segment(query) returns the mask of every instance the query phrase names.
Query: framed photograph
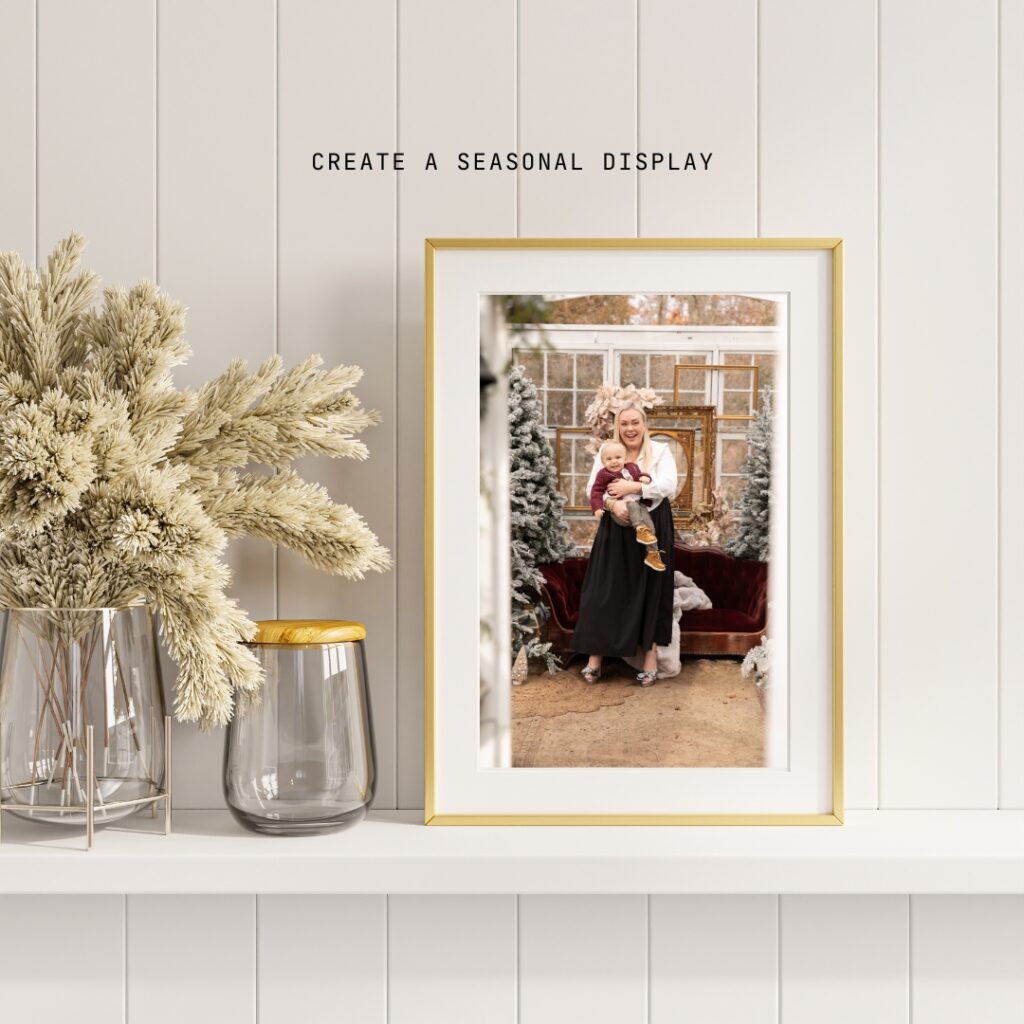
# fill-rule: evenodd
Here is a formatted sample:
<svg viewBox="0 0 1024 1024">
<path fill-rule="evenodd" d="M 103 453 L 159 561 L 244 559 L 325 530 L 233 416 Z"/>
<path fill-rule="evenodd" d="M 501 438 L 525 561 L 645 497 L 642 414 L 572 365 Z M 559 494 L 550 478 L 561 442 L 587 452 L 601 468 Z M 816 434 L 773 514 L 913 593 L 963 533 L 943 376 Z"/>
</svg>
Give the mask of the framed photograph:
<svg viewBox="0 0 1024 1024">
<path fill-rule="evenodd" d="M 839 239 L 430 239 L 426 243 L 425 821 L 431 824 L 838 824 L 842 823 L 842 246 Z"/>
</svg>

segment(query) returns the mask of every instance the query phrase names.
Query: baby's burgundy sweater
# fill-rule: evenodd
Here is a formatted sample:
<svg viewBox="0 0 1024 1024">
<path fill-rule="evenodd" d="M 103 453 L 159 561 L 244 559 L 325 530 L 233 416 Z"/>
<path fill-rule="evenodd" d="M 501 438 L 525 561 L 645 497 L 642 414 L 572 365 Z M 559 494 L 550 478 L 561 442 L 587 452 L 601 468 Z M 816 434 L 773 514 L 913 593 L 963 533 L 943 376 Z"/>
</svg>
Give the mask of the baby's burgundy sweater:
<svg viewBox="0 0 1024 1024">
<path fill-rule="evenodd" d="M 595 512 L 604 507 L 604 496 L 608 486 L 613 480 L 624 479 L 639 480 L 643 473 L 635 463 L 626 463 L 622 472 L 614 473 L 603 467 L 599 470 L 590 493 L 591 510 Z M 624 471 L 628 471 L 631 476 L 625 477 Z"/>
</svg>

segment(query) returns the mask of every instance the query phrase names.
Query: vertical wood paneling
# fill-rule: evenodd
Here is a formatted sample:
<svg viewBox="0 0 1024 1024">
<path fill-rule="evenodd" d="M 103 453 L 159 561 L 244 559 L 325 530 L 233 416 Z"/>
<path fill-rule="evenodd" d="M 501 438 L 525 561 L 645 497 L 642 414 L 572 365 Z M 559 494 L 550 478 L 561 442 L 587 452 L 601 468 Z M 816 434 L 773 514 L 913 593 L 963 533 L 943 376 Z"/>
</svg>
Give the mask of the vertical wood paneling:
<svg viewBox="0 0 1024 1024">
<path fill-rule="evenodd" d="M 341 147 L 370 152 L 395 152 L 395 19 L 393 5 L 328 2 L 298 3 L 284 0 L 279 12 L 279 350 L 288 366 L 317 351 L 328 364 L 357 363 L 366 373 L 357 391 L 365 406 L 381 410 L 384 422 L 362 435 L 372 452 L 368 462 L 308 460 L 298 468 L 304 475 L 325 484 L 336 499 L 356 507 L 388 548 L 395 546 L 396 401 L 395 232 L 396 172 L 313 172 L 312 153 Z M 396 687 L 396 573 L 372 574 L 361 582 L 347 582 L 310 568 L 298 556 L 282 551 L 277 574 L 280 617 L 342 618 L 364 621 L 377 745 L 378 775 L 375 806 L 396 807 L 395 751 Z M 341 136 L 331 126 L 344 124 Z"/>
<path fill-rule="evenodd" d="M 994 807 L 997 801 L 997 471 L 995 432 L 997 428 L 996 5 L 949 0 L 939 17 L 931 3 L 882 4 L 880 14 L 880 502 L 880 801 L 884 807 Z"/>
<path fill-rule="evenodd" d="M 680 1021 L 713 1021 L 717 1024 L 777 1024 L 778 991 L 777 900 L 771 896 L 651 896 L 650 905 L 650 1024 L 675 1024 Z"/>
<path fill-rule="evenodd" d="M 647 1017 L 647 927 L 646 898 L 642 896 L 521 896 L 520 903 L 519 962 L 520 1024 L 559 1024 L 571 1020 L 586 1021 L 590 1024 L 645 1024 Z"/>
<path fill-rule="evenodd" d="M 754 116 L 753 0 L 718 6 L 639 0 L 639 41 L 631 2 L 590 17 L 580 2 L 520 0 L 518 149 L 577 151 L 588 171 L 518 175 L 521 234 L 634 234 L 722 234 L 755 233 L 753 153 L 760 132 L 762 234 L 837 234 L 847 238 L 847 637 L 848 803 L 897 805 L 988 806 L 996 801 L 996 707 L 1001 707 L 1001 805 L 1024 806 L 1024 757 L 1016 740 L 1024 710 L 1012 625 L 1023 614 L 1013 572 L 1024 560 L 1013 517 L 1020 505 L 1024 423 L 1013 386 L 1024 372 L 1020 349 L 1024 154 L 1021 8 L 1001 3 L 1002 64 L 996 65 L 996 7 L 955 2 L 941 19 L 923 2 L 882 6 L 880 55 L 876 55 L 873 5 L 790 1 L 760 5 L 760 126 Z M 306 467 L 366 515 L 399 558 L 399 572 L 350 589 L 281 559 L 282 612 L 315 614 L 331 603 L 368 621 L 379 733 L 398 719 L 397 741 L 381 735 L 381 805 L 418 806 L 421 799 L 422 237 L 516 233 L 516 175 L 454 171 L 459 149 L 509 151 L 517 145 L 516 4 L 399 4 L 397 98 L 394 8 L 280 0 L 280 53 L 276 55 L 272 0 L 160 3 L 129 0 L 39 0 L 39 258 L 72 227 L 90 236 L 87 260 L 111 284 L 152 276 L 190 307 L 189 334 L 197 353 L 182 379 L 194 383 L 217 372 L 236 354 L 258 362 L 279 347 L 289 362 L 312 350 L 368 369 L 360 395 L 385 413 L 368 465 Z M 0 898 L 0 994 L 11 1020 L 76 1020 L 173 1022 L 191 1016 L 250 1024 L 257 1016 L 257 946 L 261 1019 L 457 1020 L 641 1022 L 686 1019 L 774 1021 L 779 985 L 783 1020 L 898 1021 L 934 1022 L 1018 1020 L 1024 1003 L 1024 900 L 1018 897 L 914 897 L 909 958 L 904 898 L 784 897 L 776 947 L 774 899 L 757 897 L 652 897 L 649 958 L 644 897 L 522 897 L 519 924 L 513 897 L 393 897 L 272 897 L 243 897 L 130 897 L 117 896 Z M 34 3 L 12 0 L 0 7 L 0 130 L 0 246 L 31 256 L 35 230 Z M 220 734 L 200 742 L 192 729 L 177 733 L 178 805 L 219 806 Z M 638 130 L 641 150 L 712 149 L 713 174 L 644 174 L 628 172 L 601 172 L 601 152 L 634 149 Z M 393 174 L 313 175 L 310 152 L 329 147 L 407 151 L 396 210 Z M 256 546 L 232 551 L 241 601 L 256 615 L 274 612 L 271 553 Z M 1002 531 L 973 529 L 969 559 L 930 558 L 991 510 L 998 471 Z M 881 780 L 875 769 L 876 652 L 881 666 Z M 875 519 L 874 447 L 881 448 L 880 548 Z M 875 56 L 880 56 L 880 152 L 874 139 Z M 875 158 L 880 158 L 881 232 L 876 239 Z M 996 109 L 1002 190 L 996 229 Z M 436 150 L 441 170 L 422 171 L 426 150 Z M 1001 377 L 996 424 L 996 309 Z M 58 963 L 61 1000 L 46 995 Z M 879 435 L 871 398 L 881 382 Z M 383 471 L 397 450 L 398 481 Z M 996 648 L 996 598 L 1004 625 Z"/>
<path fill-rule="evenodd" d="M 344 1020 L 368 1024 L 385 1024 L 387 1013 L 387 979 L 386 896 L 266 896 L 258 898 L 258 954 L 259 1024 L 293 1024 L 297 1021 L 311 1022 Z"/>
<path fill-rule="evenodd" d="M 841 236 L 845 242 L 844 463 L 845 519 L 844 526 L 846 803 L 854 807 L 877 807 L 878 602 L 877 429 L 877 273 L 876 21 L 873 3 L 848 4 L 837 0 L 789 0 L 762 6 L 760 61 L 761 233 L 766 236 Z"/>
<path fill-rule="evenodd" d="M 276 343 L 275 25 L 273 0 L 177 0 L 159 7 L 159 280 L 162 287 L 189 306 L 187 333 L 195 353 L 179 374 L 180 381 L 194 386 L 223 371 L 232 358 L 247 358 L 251 367 L 274 354 Z M 263 544 L 232 560 L 236 592 L 253 616 L 268 617 L 273 613 L 272 554 Z"/>
<path fill-rule="evenodd" d="M 637 228 L 635 171 L 603 171 L 602 154 L 636 150 L 636 15 L 634 2 L 603 4 L 598 12 L 584 0 L 519 0 L 518 123 L 519 151 L 537 153 L 574 153 L 582 171 L 520 171 L 518 233 L 522 236 L 554 236 L 635 235 Z"/>
<path fill-rule="evenodd" d="M 273 0 L 178 0 L 160 5 L 158 33 L 159 81 L 159 284 L 189 307 L 187 334 L 195 354 L 178 373 L 178 380 L 194 386 L 220 373 L 234 357 L 246 358 L 252 368 L 275 352 L 275 25 Z M 221 784 L 223 729 L 204 734 L 188 724 L 175 730 L 175 803 L 182 807 L 222 807 Z M 274 555 L 267 544 L 247 540 L 230 546 L 227 559 L 233 573 L 231 592 L 254 619 L 274 615 Z"/>
<path fill-rule="evenodd" d="M 1024 1015 L 1024 896 L 985 896 L 935 897 L 912 897 L 911 986 L 914 1024 L 960 1024 L 965 1021 L 983 1021 L 987 1024 L 1018 1024 Z"/>
<path fill-rule="evenodd" d="M 815 1024 L 826 1019 L 832 1024 L 908 1024 L 908 900 L 901 896 L 788 896 L 780 901 L 780 962 L 781 1020 L 788 1024 Z"/>
<path fill-rule="evenodd" d="M 119 896 L 3 896 L 0 900 L 0 1000 L 2 1007 L 0 1017 L 6 1021 L 39 1024 L 66 1024 L 70 1016 L 79 1024 L 116 1024 L 124 1021 L 124 898 Z"/>
<path fill-rule="evenodd" d="M 1024 533 L 1017 524 L 1024 502 L 1024 408 L 1017 385 L 1024 379 L 1024 295 L 1019 283 L 1024 279 L 1024 130 L 1024 62 L 1019 58 L 1024 49 L 1024 4 L 1003 1 L 1000 5 L 1000 268 L 999 287 L 1000 309 L 1000 449 L 1000 591 L 1000 704 L 1001 720 L 1000 807 L 1024 807 L 1024 677 L 1019 665 L 1019 623 L 1024 622 L 1024 589 L 1018 585 L 1024 573 Z"/>
<path fill-rule="evenodd" d="M 256 945 L 255 896 L 128 896 L 127 939 L 129 948 L 127 974 L 127 1021 L 148 1024 L 179 1024 L 184 1020 L 207 1020 L 225 1024 L 254 1024 L 256 1017 Z"/>
<path fill-rule="evenodd" d="M 0 251 L 18 251 L 30 265 L 35 259 L 35 5 L 32 0 L 11 0 L 0 7 L 0 96 L 5 97 L 0 107 L 0 136 L 4 141 L 4 158 L 0 162 Z"/>
<path fill-rule="evenodd" d="M 135 0 L 38 0 L 38 255 L 41 263 L 57 241 L 76 229 L 90 240 L 85 262 L 100 273 L 103 285 L 132 285 L 141 277 L 154 277 L 155 146 L 154 109 L 154 3 Z"/>
<path fill-rule="evenodd" d="M 515 29 L 513 0 L 486 5 L 467 0 L 445 0 L 429 4 L 400 3 L 398 30 L 399 80 L 398 127 L 399 149 L 407 153 L 406 169 L 399 177 L 398 220 L 398 337 L 397 422 L 398 434 L 397 519 L 398 757 L 398 807 L 423 807 L 423 348 L 423 242 L 430 236 L 515 235 L 515 181 L 512 172 L 457 172 L 456 154 L 466 149 L 507 152 L 515 148 Z M 423 171 L 428 151 L 436 152 L 438 171 Z"/>
<path fill-rule="evenodd" d="M 639 172 L 639 232 L 641 236 L 753 236 L 757 234 L 757 13 L 755 0 L 726 0 L 712 5 L 695 0 L 639 0 L 639 69 L 638 73 L 639 149 L 644 152 L 674 153 L 682 166 L 688 153 L 693 151 L 698 169 L 704 166 L 697 153 L 711 154 L 709 170 Z"/>
<path fill-rule="evenodd" d="M 449 1024 L 456 1021 L 485 1021 L 489 1024 L 518 1024 L 516 1013 L 516 913 L 514 896 L 396 896 L 389 899 L 388 946 L 389 1024 Z"/>
</svg>

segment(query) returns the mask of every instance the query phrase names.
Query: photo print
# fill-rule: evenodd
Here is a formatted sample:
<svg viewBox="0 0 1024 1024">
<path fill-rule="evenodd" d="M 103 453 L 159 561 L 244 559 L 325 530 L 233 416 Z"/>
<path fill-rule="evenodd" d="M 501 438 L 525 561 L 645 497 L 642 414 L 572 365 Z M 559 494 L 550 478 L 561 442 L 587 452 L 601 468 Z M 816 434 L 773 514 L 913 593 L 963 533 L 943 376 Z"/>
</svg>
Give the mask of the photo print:
<svg viewBox="0 0 1024 1024">
<path fill-rule="evenodd" d="M 480 611 L 480 767 L 547 769 L 620 768 L 777 768 L 786 766 L 788 690 L 785 623 L 787 295 L 691 291 L 671 291 L 480 295 L 480 486 L 479 503 Z"/>
</svg>

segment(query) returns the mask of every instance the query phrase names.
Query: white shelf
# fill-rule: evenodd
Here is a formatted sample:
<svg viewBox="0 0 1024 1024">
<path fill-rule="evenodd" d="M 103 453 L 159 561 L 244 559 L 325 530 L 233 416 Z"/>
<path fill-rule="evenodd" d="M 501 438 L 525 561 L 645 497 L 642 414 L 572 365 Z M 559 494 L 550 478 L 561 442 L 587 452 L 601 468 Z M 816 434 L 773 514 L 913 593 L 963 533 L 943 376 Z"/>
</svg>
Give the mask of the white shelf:
<svg viewBox="0 0 1024 1024">
<path fill-rule="evenodd" d="M 140 833 L 158 824 L 143 814 L 97 832 L 94 850 L 86 853 L 82 835 L 4 816 L 0 854 L 0 893 L 612 893 L 1024 893 L 1024 811 L 851 811 L 840 827 L 423 827 L 422 812 L 378 812 L 350 831 L 314 838 L 263 838 L 242 830 L 225 812 L 179 810 L 174 817 L 174 835 Z"/>
</svg>

